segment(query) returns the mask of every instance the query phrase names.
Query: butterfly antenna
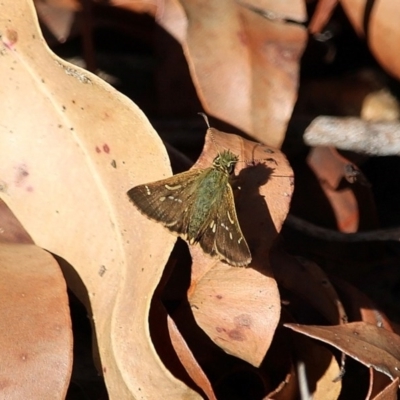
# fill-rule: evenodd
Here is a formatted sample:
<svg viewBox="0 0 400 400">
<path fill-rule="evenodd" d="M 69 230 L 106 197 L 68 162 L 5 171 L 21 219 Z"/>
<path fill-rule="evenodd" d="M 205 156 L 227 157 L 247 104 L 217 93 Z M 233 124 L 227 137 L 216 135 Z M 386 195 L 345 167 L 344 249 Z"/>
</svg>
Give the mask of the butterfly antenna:
<svg viewBox="0 0 400 400">
<path fill-rule="evenodd" d="M 198 114 L 202 116 L 209 130 L 211 128 L 209 122 L 208 116 L 204 113 L 202 112 L 198 112 Z"/>
<path fill-rule="evenodd" d="M 202 116 L 209 130 L 211 128 L 208 117 L 205 113 L 201 112 L 198 112 L 198 114 Z M 218 152 L 219 155 L 220 153 L 220 152 L 217 145 L 216 144 L 214 138 L 212 134 L 212 132 L 209 132 L 211 139 Z"/>
</svg>

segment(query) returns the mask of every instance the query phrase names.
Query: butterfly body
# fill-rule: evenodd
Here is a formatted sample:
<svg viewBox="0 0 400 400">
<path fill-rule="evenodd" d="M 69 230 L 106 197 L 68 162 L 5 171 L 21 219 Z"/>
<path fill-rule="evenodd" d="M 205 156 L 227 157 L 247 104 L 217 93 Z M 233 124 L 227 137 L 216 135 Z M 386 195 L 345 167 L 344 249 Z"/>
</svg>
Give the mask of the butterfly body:
<svg viewBox="0 0 400 400">
<path fill-rule="evenodd" d="M 211 167 L 204 169 L 193 169 L 163 180 L 134 187 L 127 194 L 138 209 L 149 218 L 161 223 L 171 231 L 186 240 L 191 244 L 199 243 L 205 253 L 224 260 L 235 266 L 244 266 L 250 263 L 251 255 L 242 233 L 237 219 L 232 189 L 229 182 L 230 176 L 239 158 L 229 151 L 224 151 L 215 158 Z"/>
</svg>

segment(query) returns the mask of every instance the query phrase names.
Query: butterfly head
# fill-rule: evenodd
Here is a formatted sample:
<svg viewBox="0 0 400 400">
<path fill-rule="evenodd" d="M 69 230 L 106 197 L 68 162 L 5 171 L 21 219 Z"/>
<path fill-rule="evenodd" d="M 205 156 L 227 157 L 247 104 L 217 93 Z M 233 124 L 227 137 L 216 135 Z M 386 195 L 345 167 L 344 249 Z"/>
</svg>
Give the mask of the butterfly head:
<svg viewBox="0 0 400 400">
<path fill-rule="evenodd" d="M 213 167 L 218 170 L 225 173 L 230 174 L 233 172 L 235 166 L 238 161 L 238 156 L 237 156 L 228 150 L 225 150 L 216 156 L 213 162 Z"/>
</svg>

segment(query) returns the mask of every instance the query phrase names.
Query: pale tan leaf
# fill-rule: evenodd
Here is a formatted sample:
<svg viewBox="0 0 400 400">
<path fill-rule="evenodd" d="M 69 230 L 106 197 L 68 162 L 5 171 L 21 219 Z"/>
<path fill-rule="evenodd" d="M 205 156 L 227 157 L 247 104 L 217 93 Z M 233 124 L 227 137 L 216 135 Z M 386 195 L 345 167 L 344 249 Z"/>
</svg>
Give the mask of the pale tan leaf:
<svg viewBox="0 0 400 400">
<path fill-rule="evenodd" d="M 199 398 L 197 394 L 171 375 L 161 362 L 155 351 L 149 335 L 148 320 L 150 302 L 175 239 L 160 226 L 149 221 L 138 212 L 129 201 L 126 192 L 134 185 L 168 176 L 170 172 L 164 147 L 142 112 L 129 100 L 95 76 L 56 57 L 44 44 L 32 3 L 26 0 L 5 0 L 0 5 L 0 14 L 8 17 L 0 20 L 0 74 L 2 81 L 0 96 L 4 101 L 0 113 L 0 176 L 6 187 L 1 196 L 37 244 L 65 259 L 72 268 L 65 270 L 67 281 L 92 312 L 103 372 L 110 398 Z"/>
<path fill-rule="evenodd" d="M 245 360 L 255 366 L 259 366 L 273 338 L 280 314 L 279 294 L 274 280 L 250 268 L 242 268 L 232 267 L 219 263 L 212 268 L 194 285 L 189 293 L 189 300 L 192 310 L 197 322 L 212 340 L 226 352 Z"/>
<path fill-rule="evenodd" d="M 50 254 L 33 245 L 0 243 L 0 356 L 1 362 L 0 377 L 1 399 L 60 399 L 65 397 L 69 384 L 72 367 L 72 332 L 65 281 L 58 264 Z"/>
</svg>

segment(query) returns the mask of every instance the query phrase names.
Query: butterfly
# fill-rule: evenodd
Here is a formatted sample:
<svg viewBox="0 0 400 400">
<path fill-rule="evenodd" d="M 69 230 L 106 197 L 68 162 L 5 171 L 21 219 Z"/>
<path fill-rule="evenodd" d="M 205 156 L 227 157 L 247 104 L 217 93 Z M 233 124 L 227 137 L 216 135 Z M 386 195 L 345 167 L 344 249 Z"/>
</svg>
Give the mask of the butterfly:
<svg viewBox="0 0 400 400">
<path fill-rule="evenodd" d="M 205 253 L 222 260 L 234 266 L 247 266 L 251 261 L 251 253 L 241 230 L 236 213 L 233 192 L 230 182 L 230 178 L 238 161 L 238 157 L 229 150 L 225 150 L 215 157 L 211 166 L 204 169 L 193 169 L 162 180 L 137 186 L 127 191 L 130 199 L 140 212 L 149 218 L 160 223 L 173 233 L 182 238 L 192 245 L 198 243 Z"/>
</svg>

